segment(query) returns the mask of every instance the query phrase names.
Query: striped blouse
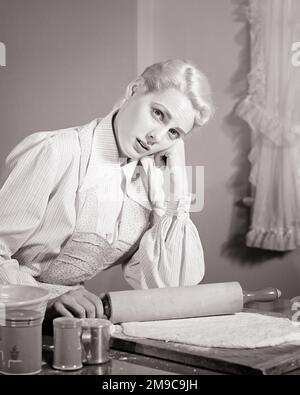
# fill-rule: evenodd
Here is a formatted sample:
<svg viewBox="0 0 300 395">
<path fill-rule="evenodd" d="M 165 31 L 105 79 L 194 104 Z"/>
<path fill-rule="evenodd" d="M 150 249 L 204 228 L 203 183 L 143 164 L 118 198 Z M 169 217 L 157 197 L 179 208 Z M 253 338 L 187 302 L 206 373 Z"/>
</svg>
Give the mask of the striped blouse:
<svg viewBox="0 0 300 395">
<path fill-rule="evenodd" d="M 187 198 L 171 204 L 164 200 L 161 170 L 155 167 L 153 157 L 146 157 L 139 161 L 124 162 L 119 156 L 112 126 L 112 113 L 103 119 L 96 119 L 83 126 L 47 132 L 33 133 L 17 145 L 7 158 L 0 186 L 0 284 L 25 284 L 39 286 L 49 289 L 53 298 L 79 285 L 100 271 L 120 261 L 111 258 L 106 265 L 94 267 L 93 271 L 85 270 L 85 261 L 92 259 L 88 251 L 81 267 L 82 276 L 70 279 L 61 257 L 66 255 L 66 248 L 71 248 L 78 230 L 83 239 L 90 234 L 98 240 L 96 254 L 105 256 L 101 249 L 104 245 L 114 253 L 120 245 L 132 246 L 138 241 L 136 251 L 121 262 L 125 279 L 133 288 L 147 288 L 198 284 L 202 280 L 204 273 L 204 263 L 202 247 L 196 227 L 189 218 Z M 93 205 L 89 206 L 87 196 L 93 197 Z M 82 255 L 85 248 L 79 248 Z"/>
</svg>

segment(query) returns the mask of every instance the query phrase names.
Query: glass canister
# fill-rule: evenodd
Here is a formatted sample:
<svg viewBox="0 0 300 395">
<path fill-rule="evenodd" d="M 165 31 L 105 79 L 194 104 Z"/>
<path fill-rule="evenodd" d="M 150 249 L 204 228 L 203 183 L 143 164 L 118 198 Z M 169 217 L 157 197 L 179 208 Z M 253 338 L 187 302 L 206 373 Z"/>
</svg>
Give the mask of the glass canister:
<svg viewBox="0 0 300 395">
<path fill-rule="evenodd" d="M 4 374 L 17 374 L 28 375 L 40 373 L 42 362 L 42 322 L 44 317 L 40 312 L 32 310 L 11 310 L 6 312 L 5 319 L 1 319 L 0 332 L 0 372 Z"/>
<path fill-rule="evenodd" d="M 81 320 L 77 318 L 60 317 L 53 320 L 54 334 L 54 353 L 53 368 L 61 370 L 76 370 L 82 368 L 82 358 L 81 335 Z"/>
</svg>

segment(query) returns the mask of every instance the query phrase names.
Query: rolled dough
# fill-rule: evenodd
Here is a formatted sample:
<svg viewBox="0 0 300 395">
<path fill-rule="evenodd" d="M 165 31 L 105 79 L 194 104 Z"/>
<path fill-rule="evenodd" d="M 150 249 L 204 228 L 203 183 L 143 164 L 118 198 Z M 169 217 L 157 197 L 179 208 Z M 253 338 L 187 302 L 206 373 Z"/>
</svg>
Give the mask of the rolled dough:
<svg viewBox="0 0 300 395">
<path fill-rule="evenodd" d="M 133 337 L 154 339 L 205 347 L 249 349 L 280 345 L 284 343 L 295 343 L 300 344 L 300 328 L 287 318 L 276 317 L 253 313 L 243 312 L 230 315 L 169 320 L 141 322 L 135 322 L 123 323 L 120 328 L 125 335 Z"/>
</svg>

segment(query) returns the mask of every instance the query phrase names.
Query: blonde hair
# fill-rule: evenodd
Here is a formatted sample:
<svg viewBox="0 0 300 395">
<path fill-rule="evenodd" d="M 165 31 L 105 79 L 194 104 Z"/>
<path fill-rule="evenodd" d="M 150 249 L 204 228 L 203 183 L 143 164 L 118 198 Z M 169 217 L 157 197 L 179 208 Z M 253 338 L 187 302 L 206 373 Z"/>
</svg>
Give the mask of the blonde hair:
<svg viewBox="0 0 300 395">
<path fill-rule="evenodd" d="M 169 60 L 153 64 L 145 69 L 143 73 L 138 77 L 136 81 L 140 80 L 143 84 L 147 94 L 149 92 L 165 90 L 169 88 L 175 88 L 188 97 L 195 111 L 195 126 L 202 126 L 211 119 L 214 113 L 214 108 L 212 100 L 211 89 L 208 79 L 192 62 L 178 59 Z"/>
</svg>

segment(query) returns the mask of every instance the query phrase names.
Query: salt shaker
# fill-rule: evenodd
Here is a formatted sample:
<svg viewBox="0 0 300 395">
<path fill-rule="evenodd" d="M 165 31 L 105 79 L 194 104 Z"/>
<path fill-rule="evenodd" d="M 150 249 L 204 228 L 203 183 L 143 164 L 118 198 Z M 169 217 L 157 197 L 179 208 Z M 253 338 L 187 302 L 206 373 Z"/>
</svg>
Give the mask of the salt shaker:
<svg viewBox="0 0 300 395">
<path fill-rule="evenodd" d="M 81 320 L 77 318 L 60 317 L 53 320 L 54 334 L 54 353 L 53 368 L 60 370 L 76 370 L 82 368 L 82 359 L 81 336 Z"/>
</svg>

